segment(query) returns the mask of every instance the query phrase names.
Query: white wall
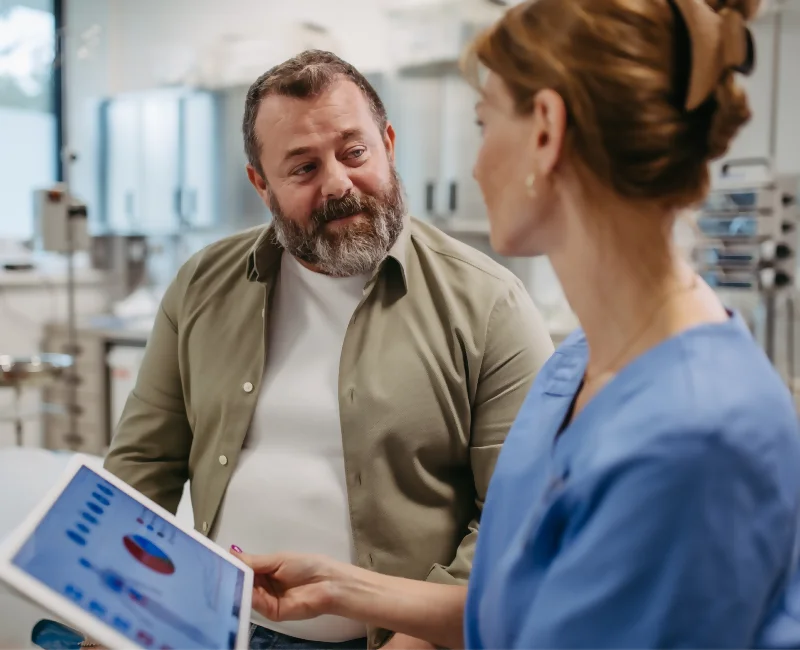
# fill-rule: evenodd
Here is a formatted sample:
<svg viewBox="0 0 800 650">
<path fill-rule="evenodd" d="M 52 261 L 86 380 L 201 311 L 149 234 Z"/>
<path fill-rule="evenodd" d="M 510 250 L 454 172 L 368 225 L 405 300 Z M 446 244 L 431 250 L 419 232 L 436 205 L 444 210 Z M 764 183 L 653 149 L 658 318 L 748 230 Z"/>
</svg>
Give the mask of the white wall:
<svg viewBox="0 0 800 650">
<path fill-rule="evenodd" d="M 111 81 L 111 92 L 120 92 L 147 89 L 188 73 L 205 52 L 212 51 L 221 39 L 278 39 L 297 21 L 309 21 L 327 28 L 338 43 L 338 53 L 365 71 L 383 68 L 387 59 L 384 18 L 378 0 L 295 0 L 289 3 L 271 0 L 228 0 L 225 4 L 214 0 L 108 0 L 117 54 L 115 72 Z M 264 61 L 263 70 L 279 61 Z"/>
</svg>

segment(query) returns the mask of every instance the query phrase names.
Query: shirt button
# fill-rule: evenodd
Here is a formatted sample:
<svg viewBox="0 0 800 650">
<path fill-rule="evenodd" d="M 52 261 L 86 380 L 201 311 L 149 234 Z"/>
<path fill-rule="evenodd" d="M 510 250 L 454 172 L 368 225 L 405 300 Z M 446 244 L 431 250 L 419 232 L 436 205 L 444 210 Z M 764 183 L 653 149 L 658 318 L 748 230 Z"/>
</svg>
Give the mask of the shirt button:
<svg viewBox="0 0 800 650">
<path fill-rule="evenodd" d="M 207 533 L 209 527 L 207 522 L 203 522 L 202 525 L 202 531 L 205 533 Z"/>
<path fill-rule="evenodd" d="M 354 400 L 355 392 L 355 388 L 350 388 L 349 394 L 351 402 L 352 401 Z"/>
<path fill-rule="evenodd" d="M 245 382 L 243 385 L 243 390 L 247 393 L 251 393 L 253 390 L 253 384 L 250 382 Z"/>
<path fill-rule="evenodd" d="M 219 462 L 222 466 L 226 466 L 228 462 L 228 461 L 227 457 L 224 455 L 220 455 L 219 458 Z"/>
<path fill-rule="evenodd" d="M 363 485 L 362 484 L 362 476 L 359 472 L 356 477 L 356 481 L 359 486 Z"/>
<path fill-rule="evenodd" d="M 261 313 L 262 319 L 265 317 L 265 309 L 262 309 Z"/>
</svg>

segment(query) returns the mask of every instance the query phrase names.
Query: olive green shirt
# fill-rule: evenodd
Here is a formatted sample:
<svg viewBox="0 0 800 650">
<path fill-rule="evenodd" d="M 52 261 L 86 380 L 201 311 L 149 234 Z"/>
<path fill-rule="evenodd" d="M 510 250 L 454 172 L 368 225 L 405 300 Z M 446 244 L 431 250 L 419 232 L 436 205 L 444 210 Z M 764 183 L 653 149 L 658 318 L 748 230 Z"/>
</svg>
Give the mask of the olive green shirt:
<svg viewBox="0 0 800 650">
<path fill-rule="evenodd" d="M 446 583 L 465 583 L 470 573 L 482 506 L 500 448 L 535 376 L 553 350 L 547 330 L 520 281 L 505 268 L 427 224 L 409 218 L 395 245 L 369 280 L 347 330 L 339 363 L 339 406 L 350 516 L 358 565 L 387 574 Z M 183 266 L 163 298 L 135 386 L 127 402 L 105 464 L 109 470 L 170 511 L 176 511 L 185 482 L 189 478 L 196 529 L 210 534 L 251 422 L 266 362 L 271 293 L 280 269 L 281 250 L 267 226 L 225 238 L 198 253 Z M 388 636 L 382 630 L 369 630 L 370 647 L 379 646 Z M 268 496 L 253 495 L 253 516 L 258 516 L 258 500 Z"/>
</svg>

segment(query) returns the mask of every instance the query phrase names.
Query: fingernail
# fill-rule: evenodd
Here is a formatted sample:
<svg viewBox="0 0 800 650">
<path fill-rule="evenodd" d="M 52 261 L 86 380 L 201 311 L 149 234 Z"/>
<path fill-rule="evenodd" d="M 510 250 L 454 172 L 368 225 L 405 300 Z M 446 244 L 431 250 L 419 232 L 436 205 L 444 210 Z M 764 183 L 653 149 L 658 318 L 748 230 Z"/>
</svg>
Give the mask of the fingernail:
<svg viewBox="0 0 800 650">
<path fill-rule="evenodd" d="M 238 553 L 239 554 L 243 553 L 242 549 L 235 545 L 231 545 L 231 549 L 234 553 Z"/>
</svg>

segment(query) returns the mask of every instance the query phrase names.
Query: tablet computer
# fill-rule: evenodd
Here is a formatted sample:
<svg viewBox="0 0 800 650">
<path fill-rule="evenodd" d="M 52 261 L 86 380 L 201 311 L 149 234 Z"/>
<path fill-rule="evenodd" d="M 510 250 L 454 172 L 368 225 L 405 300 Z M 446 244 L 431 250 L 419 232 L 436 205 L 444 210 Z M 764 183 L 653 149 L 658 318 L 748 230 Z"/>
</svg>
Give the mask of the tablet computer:
<svg viewBox="0 0 800 650">
<path fill-rule="evenodd" d="M 0 548 L 0 579 L 90 637 L 94 641 L 109 648 L 134 647 L 156 650 L 177 649 L 248 648 L 253 578 L 252 569 L 195 531 L 181 529 L 174 516 L 105 470 L 90 467 L 83 456 L 75 456 L 57 485 Z"/>
</svg>

